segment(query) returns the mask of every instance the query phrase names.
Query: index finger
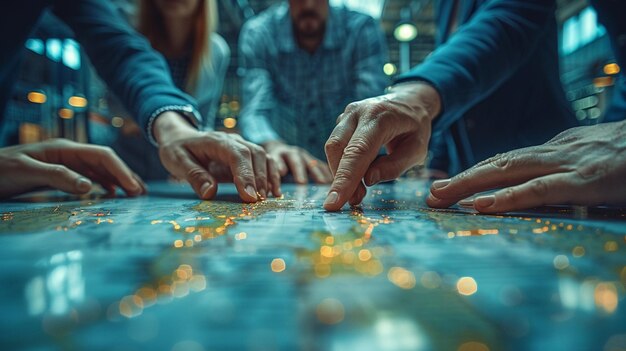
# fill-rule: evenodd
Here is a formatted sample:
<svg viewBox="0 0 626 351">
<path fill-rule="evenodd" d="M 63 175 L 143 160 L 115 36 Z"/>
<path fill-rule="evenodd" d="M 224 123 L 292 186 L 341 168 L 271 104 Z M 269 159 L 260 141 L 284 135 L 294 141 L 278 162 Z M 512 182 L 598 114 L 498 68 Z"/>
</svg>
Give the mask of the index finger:
<svg viewBox="0 0 626 351">
<path fill-rule="evenodd" d="M 324 208 L 329 211 L 338 211 L 349 200 L 357 189 L 370 165 L 375 159 L 382 144 L 382 136 L 378 129 L 375 122 L 366 122 L 358 124 L 350 140 L 344 150 L 335 173 L 333 182 L 331 186 L 329 194 L 324 204 Z"/>
<path fill-rule="evenodd" d="M 427 200 L 429 205 L 435 207 L 447 207 L 470 195 L 488 190 L 520 184 L 532 179 L 550 174 L 566 171 L 566 164 L 562 162 L 556 162 L 554 154 L 551 149 L 535 148 L 522 149 L 495 156 L 486 160 L 450 179 L 435 181 L 431 188 L 431 195 Z"/>
</svg>

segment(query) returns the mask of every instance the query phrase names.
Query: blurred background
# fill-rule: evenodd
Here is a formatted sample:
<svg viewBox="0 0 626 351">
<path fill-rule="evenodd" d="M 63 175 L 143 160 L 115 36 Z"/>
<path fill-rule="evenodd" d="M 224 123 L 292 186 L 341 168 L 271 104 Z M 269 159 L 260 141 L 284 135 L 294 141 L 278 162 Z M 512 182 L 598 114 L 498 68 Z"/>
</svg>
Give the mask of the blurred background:
<svg viewBox="0 0 626 351">
<path fill-rule="evenodd" d="M 94 72 L 70 30 L 51 15 L 46 15 L 40 27 L 25 44 L 28 53 L 20 69 L 20 78 L 6 112 L 5 125 L 0 133 L 0 143 L 4 145 L 34 142 L 53 137 L 63 137 L 79 141 L 108 144 L 123 130 L 137 128 L 131 120 L 116 113 L 107 97 L 106 88 Z M 560 31 L 561 77 L 564 88 L 581 125 L 595 124 L 602 121 L 604 111 L 609 103 L 613 85 L 620 68 L 614 61 L 608 38 L 603 27 L 598 24 L 596 13 L 585 0 L 560 0 L 557 12 Z M 435 32 L 433 7 L 435 0 L 330 0 L 331 6 L 344 6 L 370 15 L 379 21 L 386 35 L 390 59 L 381 69 L 392 77 L 423 61 L 433 49 Z M 237 119 L 240 112 L 237 44 L 240 28 L 246 20 L 281 0 L 218 0 L 219 23 L 216 30 L 230 46 L 231 57 L 223 87 L 223 93 L 216 109 L 215 129 L 237 132 Z M 115 4 L 126 18 L 132 18 L 136 8 L 135 0 L 115 0 Z"/>
</svg>

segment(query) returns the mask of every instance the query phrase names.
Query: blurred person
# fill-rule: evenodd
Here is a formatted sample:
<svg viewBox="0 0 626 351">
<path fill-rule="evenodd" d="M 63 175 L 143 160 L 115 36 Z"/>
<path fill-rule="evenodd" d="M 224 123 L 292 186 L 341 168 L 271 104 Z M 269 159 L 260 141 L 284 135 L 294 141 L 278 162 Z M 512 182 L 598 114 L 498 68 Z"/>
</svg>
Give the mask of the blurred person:
<svg viewBox="0 0 626 351">
<path fill-rule="evenodd" d="M 388 83 L 382 68 L 386 60 L 386 48 L 384 36 L 377 22 L 368 16 L 342 8 L 330 7 L 328 0 L 291 0 L 274 6 L 248 21 L 242 28 L 239 42 L 241 57 L 243 107 L 240 119 L 240 128 L 245 138 L 261 145 L 277 160 L 281 175 L 285 175 L 290 171 L 296 183 L 308 183 L 309 177 L 318 183 L 330 183 L 332 176 L 325 162 L 321 161 L 324 157 L 324 139 L 332 130 L 336 117 L 349 102 L 381 94 Z"/>
<path fill-rule="evenodd" d="M 324 205 L 327 210 L 338 210 L 347 202 L 353 205 L 360 203 L 366 192 L 366 186 L 397 178 L 410 168 L 425 161 L 429 148 L 434 151 L 433 160 L 449 174 L 455 174 L 496 153 L 541 143 L 563 130 L 577 125 L 571 107 L 565 96 L 560 82 L 556 15 L 556 2 L 544 0 L 444 0 L 437 2 L 437 48 L 424 62 L 398 78 L 387 94 L 348 105 L 326 143 L 326 152 L 334 180 Z M 388 155 L 377 157 L 380 147 L 385 145 Z M 431 142 L 432 131 L 437 136 Z"/>
<path fill-rule="evenodd" d="M 100 75 L 121 99 L 137 119 L 146 136 L 158 147 L 162 163 L 173 174 L 188 181 L 199 197 L 209 199 L 215 195 L 218 181 L 234 181 L 243 201 L 254 202 L 270 190 L 275 195 L 280 195 L 278 171 L 275 165 L 262 148 L 245 141 L 240 137 L 212 132 L 199 132 L 196 127 L 201 119 L 193 100 L 174 86 L 162 57 L 153 51 L 147 41 L 131 29 L 108 2 L 95 0 L 72 1 L 68 0 L 26 0 L 10 4 L 10 10 L 0 13 L 0 31 L 4 47 L 0 57 L 0 111 L 4 111 L 13 86 L 25 41 L 45 11 L 51 11 L 72 29 Z M 142 193 L 142 184 L 131 181 L 132 174 L 126 167 L 119 164 L 117 158 L 105 148 L 90 152 L 80 151 L 88 147 L 74 144 L 58 146 L 55 142 L 0 149 L 3 160 L 2 187 L 10 186 L 12 179 L 29 178 L 33 181 L 20 189 L 29 189 L 43 184 L 64 189 L 59 183 L 48 180 L 45 174 L 65 174 L 74 178 L 78 191 L 86 189 L 84 179 L 78 179 L 76 172 L 97 181 L 103 181 L 105 186 L 119 185 L 130 194 Z"/>
<path fill-rule="evenodd" d="M 574 128 L 561 133 L 545 144 L 512 151 L 489 158 L 451 179 L 434 182 L 427 202 L 431 207 L 445 208 L 471 195 L 488 190 L 501 189 L 494 193 L 462 201 L 462 205 L 474 207 L 477 211 L 485 213 L 498 213 L 525 209 L 539 206 L 564 204 L 581 205 L 626 205 L 626 120 L 626 109 L 620 95 L 626 90 L 623 71 L 616 86 L 616 99 L 608 110 L 609 118 L 622 121 L 591 126 Z M 619 66 L 626 67 L 626 2 L 611 0 L 592 0 L 600 21 L 606 27 Z"/>
<path fill-rule="evenodd" d="M 136 24 L 138 31 L 146 37 L 153 48 L 164 56 L 176 86 L 196 99 L 198 103 L 199 112 L 203 118 L 200 129 L 210 131 L 214 129 L 217 109 L 222 92 L 223 83 L 230 60 L 230 49 L 224 39 L 215 32 L 218 21 L 217 7 L 215 0 L 140 0 L 136 17 L 130 21 Z M 169 174 L 160 161 L 158 153 L 141 135 L 140 130 L 131 118 L 125 118 L 125 122 L 121 129 L 116 141 L 111 145 L 124 161 L 145 180 L 160 180 L 167 179 Z M 128 113 L 122 109 L 114 98 L 110 104 L 113 115 L 127 117 Z"/>
</svg>

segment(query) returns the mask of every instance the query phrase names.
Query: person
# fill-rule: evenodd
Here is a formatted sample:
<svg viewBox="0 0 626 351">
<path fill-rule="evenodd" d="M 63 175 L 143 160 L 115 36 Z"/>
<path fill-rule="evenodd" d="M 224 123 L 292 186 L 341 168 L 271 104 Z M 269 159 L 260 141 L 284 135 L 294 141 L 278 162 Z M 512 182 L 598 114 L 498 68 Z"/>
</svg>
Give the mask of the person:
<svg viewBox="0 0 626 351">
<path fill-rule="evenodd" d="M 565 131 L 546 143 L 497 155 L 482 162 L 453 178 L 434 182 L 427 200 L 428 205 L 439 208 L 445 208 L 464 198 L 480 192 L 502 188 L 494 193 L 466 200 L 461 204 L 471 206 L 481 213 L 497 213 L 521 210 L 544 205 L 570 204 L 579 205 L 626 205 L 626 110 L 619 94 L 626 91 L 623 72 L 618 79 L 616 98 L 607 113 L 622 121 L 576 128 Z M 595 0 L 591 2 L 597 11 L 599 20 L 606 26 L 619 67 L 626 67 L 626 22 L 623 17 L 626 12 L 626 4 L 619 1 Z"/>
<path fill-rule="evenodd" d="M 245 138 L 261 145 L 277 160 L 282 176 L 290 171 L 296 183 L 307 183 L 310 176 L 317 183 L 328 183 L 333 179 L 326 163 L 321 161 L 324 157 L 324 138 L 332 130 L 335 118 L 349 102 L 381 94 L 388 83 L 383 70 L 386 54 L 386 46 L 384 36 L 377 23 L 369 16 L 341 8 L 330 7 L 328 0 L 292 0 L 274 6 L 245 23 L 241 31 L 239 43 L 241 59 L 243 109 L 240 116 L 240 128 Z"/>
<path fill-rule="evenodd" d="M 398 78 L 387 94 L 350 104 L 340 116 L 325 146 L 329 164 L 335 178 L 323 207 L 334 212 L 346 203 L 359 204 L 366 193 L 365 186 L 396 178 L 408 169 L 426 159 L 431 136 L 435 135 L 432 150 L 447 150 L 447 173 L 454 174 L 493 154 L 544 142 L 557 133 L 575 125 L 575 119 L 561 85 L 559 75 L 555 1 L 537 0 L 476 0 L 460 1 L 438 1 L 437 13 L 438 39 L 439 47 L 420 65 Z M 388 154 L 377 158 L 380 146 L 385 146 Z M 432 155 L 436 159 L 443 155 Z"/>
<path fill-rule="evenodd" d="M 153 51 L 147 41 L 130 28 L 109 3 L 96 0 L 46 0 L 42 1 L 27 0 L 14 3 L 0 13 L 0 30 L 4 47 L 0 59 L 0 112 L 4 110 L 13 85 L 24 43 L 44 11 L 51 10 L 75 32 L 78 41 L 83 47 L 101 76 L 135 116 L 147 137 L 158 147 L 162 164 L 173 174 L 188 181 L 198 196 L 203 199 L 210 199 L 216 194 L 218 181 L 233 180 L 243 201 L 256 202 L 264 193 L 280 194 L 279 184 L 280 180 L 275 163 L 267 155 L 261 147 L 248 142 L 239 137 L 213 132 L 201 132 L 195 127 L 201 119 L 193 100 L 173 85 L 163 58 Z M 72 156 L 85 157 L 85 153 L 77 153 L 66 146 L 54 150 L 60 156 L 40 159 L 33 153 L 7 148 L 0 150 L 5 163 L 23 162 L 25 157 L 30 157 L 40 162 L 61 164 L 51 168 L 56 175 L 66 166 L 73 168 Z M 116 160 L 110 153 L 97 152 L 89 155 L 99 161 L 95 167 L 101 167 L 97 175 L 77 168 L 72 169 L 93 180 L 113 171 L 105 166 Z M 21 176 L 43 179 L 43 175 L 23 174 L 22 167 L 3 167 L 1 171 L 2 180 Z M 45 155 L 52 146 L 45 144 L 34 145 Z M 39 185 L 56 186 L 51 181 L 46 184 L 42 179 Z M 127 172 L 124 179 L 129 180 L 131 175 Z M 127 192 L 135 193 L 133 189 L 126 187 Z M 29 168 L 35 172 L 42 168 Z"/>
<path fill-rule="evenodd" d="M 223 84 L 230 60 L 230 50 L 225 40 L 215 32 L 218 19 L 216 0 L 186 0 L 180 1 L 158 0 L 141 0 L 138 5 L 136 18 L 130 22 L 136 22 L 138 31 L 146 37 L 154 49 L 163 55 L 171 73 L 174 84 L 197 100 L 199 113 L 204 117 L 200 129 L 207 131 L 213 130 Z M 130 167 L 145 180 L 163 180 L 169 178 L 169 173 L 160 162 L 158 152 L 141 136 L 140 129 L 132 122 L 132 118 L 125 118 L 125 123 L 111 146 Z M 130 114 L 113 98 L 109 105 L 113 115 L 126 117 Z"/>
</svg>

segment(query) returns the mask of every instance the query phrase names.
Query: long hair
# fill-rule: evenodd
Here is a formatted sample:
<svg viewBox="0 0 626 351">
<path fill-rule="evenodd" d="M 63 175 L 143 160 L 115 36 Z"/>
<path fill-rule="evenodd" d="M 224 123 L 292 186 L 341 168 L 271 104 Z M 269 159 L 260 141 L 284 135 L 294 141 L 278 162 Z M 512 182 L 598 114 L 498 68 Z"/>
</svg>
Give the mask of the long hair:
<svg viewBox="0 0 626 351">
<path fill-rule="evenodd" d="M 215 31 L 218 21 L 217 6 L 215 0 L 200 0 L 198 9 L 193 20 L 192 38 L 191 36 L 192 46 L 191 59 L 185 83 L 185 91 L 189 93 L 194 93 L 201 69 L 204 64 L 210 64 L 210 41 L 211 33 Z M 140 0 L 139 13 L 137 24 L 138 31 L 144 35 L 150 42 L 153 48 L 160 51 L 164 46 L 166 35 L 165 27 L 163 17 L 157 7 L 154 0 Z"/>
</svg>

